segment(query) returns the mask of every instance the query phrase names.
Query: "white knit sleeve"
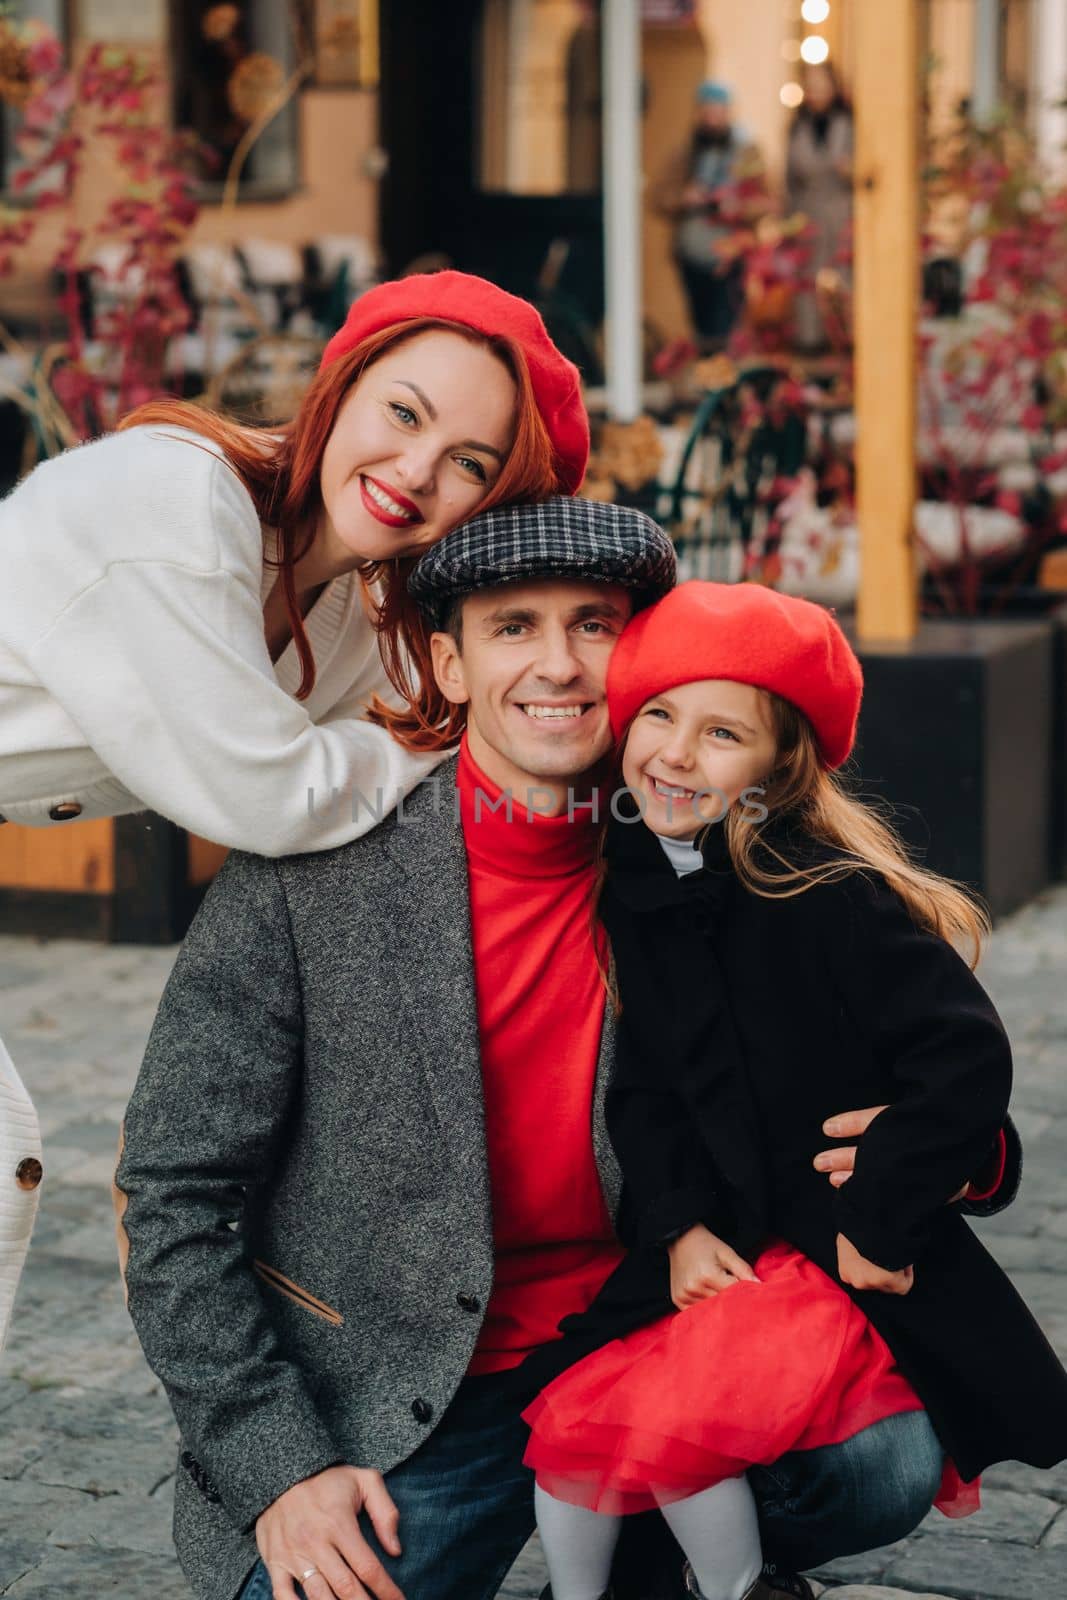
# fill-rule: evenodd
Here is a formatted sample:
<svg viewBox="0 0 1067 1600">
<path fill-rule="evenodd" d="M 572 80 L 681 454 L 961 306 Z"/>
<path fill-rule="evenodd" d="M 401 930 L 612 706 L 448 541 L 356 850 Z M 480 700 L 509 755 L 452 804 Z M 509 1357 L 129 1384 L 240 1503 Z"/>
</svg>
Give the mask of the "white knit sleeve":
<svg viewBox="0 0 1067 1600">
<path fill-rule="evenodd" d="M 149 808 L 210 840 L 265 856 L 332 848 L 366 832 L 433 769 L 441 757 L 410 755 L 383 730 L 354 716 L 315 724 L 275 680 L 264 638 L 261 606 L 248 580 L 222 566 L 210 572 L 157 560 L 115 562 L 70 604 L 31 649 L 31 665 L 43 684 L 81 729 L 87 742 L 118 779 Z"/>
</svg>

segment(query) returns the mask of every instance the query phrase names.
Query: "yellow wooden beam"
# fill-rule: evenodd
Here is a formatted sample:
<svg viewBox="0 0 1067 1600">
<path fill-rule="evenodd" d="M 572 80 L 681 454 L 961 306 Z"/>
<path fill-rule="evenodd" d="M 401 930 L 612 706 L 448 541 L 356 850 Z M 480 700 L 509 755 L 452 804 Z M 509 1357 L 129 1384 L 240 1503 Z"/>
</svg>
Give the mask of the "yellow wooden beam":
<svg viewBox="0 0 1067 1600">
<path fill-rule="evenodd" d="M 0 888 L 75 893 L 111 893 L 114 889 L 114 828 L 110 818 L 84 822 L 69 822 L 53 827 L 29 828 L 8 824 L 0 828 Z"/>
<path fill-rule="evenodd" d="M 915 634 L 917 623 L 917 577 L 912 533 L 916 495 L 915 451 L 919 256 L 919 49 L 917 0 L 866 0 L 852 9 L 855 118 L 854 305 L 857 435 L 857 516 L 862 547 L 857 626 L 861 641 L 904 642 Z"/>
</svg>

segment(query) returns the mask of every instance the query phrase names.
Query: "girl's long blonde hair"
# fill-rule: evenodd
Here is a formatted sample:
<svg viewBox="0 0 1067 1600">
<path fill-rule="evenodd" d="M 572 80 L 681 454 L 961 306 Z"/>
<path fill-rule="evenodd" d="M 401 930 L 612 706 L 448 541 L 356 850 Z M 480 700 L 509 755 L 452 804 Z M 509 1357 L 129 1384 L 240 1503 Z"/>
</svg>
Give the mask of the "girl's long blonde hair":
<svg viewBox="0 0 1067 1600">
<path fill-rule="evenodd" d="M 914 863 L 896 831 L 869 803 L 849 794 L 836 774 L 825 767 L 810 720 L 792 704 L 771 691 L 760 691 L 769 709 L 777 750 L 775 770 L 760 787 L 768 816 L 759 825 L 746 817 L 740 805 L 733 805 L 722 824 L 733 869 L 745 889 L 766 899 L 792 898 L 820 884 L 834 882 L 867 868 L 879 874 L 900 898 L 918 928 L 936 934 L 968 955 L 973 970 L 991 925 L 987 910 L 966 888 Z M 777 821 L 792 821 L 800 835 L 834 853 L 829 859 L 807 867 L 790 861 L 766 835 L 766 827 Z M 604 852 L 606 825 L 600 836 L 592 904 L 594 928 L 608 867 Z M 612 1003 L 619 1009 L 619 997 L 612 964 L 598 957 L 598 964 Z M 627 728 L 617 745 L 615 768 L 620 775 Z"/>
<path fill-rule="evenodd" d="M 966 888 L 915 863 L 894 827 L 868 803 L 848 793 L 838 776 L 825 767 L 810 720 L 793 705 L 770 691 L 763 691 L 770 712 L 777 750 L 775 770 L 763 787 L 769 821 L 791 819 L 806 838 L 835 852 L 835 858 L 808 868 L 789 862 L 763 834 L 763 828 L 746 820 L 735 805 L 724 822 L 727 846 L 736 873 L 747 890 L 766 898 L 790 898 L 820 883 L 838 881 L 851 873 L 873 868 L 904 903 L 915 925 L 967 950 L 973 969 L 991 925 L 987 910 Z"/>
</svg>

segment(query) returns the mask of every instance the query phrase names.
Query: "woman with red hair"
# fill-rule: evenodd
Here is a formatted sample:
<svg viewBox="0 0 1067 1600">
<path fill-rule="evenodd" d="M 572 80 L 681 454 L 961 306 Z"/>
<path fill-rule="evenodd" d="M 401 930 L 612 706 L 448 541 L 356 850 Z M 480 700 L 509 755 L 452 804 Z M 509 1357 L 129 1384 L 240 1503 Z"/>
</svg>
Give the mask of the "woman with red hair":
<svg viewBox="0 0 1067 1600">
<path fill-rule="evenodd" d="M 40 465 L 0 506 L 0 820 L 42 826 L 150 809 L 209 839 L 267 856 L 328 849 L 365 833 L 433 768 L 451 707 L 439 697 L 429 665 L 428 634 L 406 596 L 407 575 L 419 554 L 478 509 L 577 490 L 588 455 L 588 426 L 576 370 L 554 347 L 534 307 L 477 277 L 445 271 L 384 284 L 354 302 L 293 422 L 274 433 L 259 432 L 174 399 L 142 406 L 118 432 Z M 0 1194 L 0 1346 L 36 1208 L 39 1144 L 32 1104 L 0 1044 L 0 1167 L 36 1175 L 15 1198 Z"/>
<path fill-rule="evenodd" d="M 0 817 L 39 826 L 151 808 L 206 838 L 268 856 L 334 847 L 365 832 L 439 760 L 432 732 L 448 711 L 433 689 L 424 630 L 406 597 L 406 576 L 416 556 L 478 509 L 578 489 L 588 453 L 588 426 L 576 370 L 555 348 L 533 306 L 476 277 L 446 271 L 382 284 L 354 302 L 293 422 L 274 433 L 254 430 L 177 400 L 155 401 L 133 413 L 118 432 L 39 466 L 0 507 L 5 582 L 0 595 Z"/>
</svg>

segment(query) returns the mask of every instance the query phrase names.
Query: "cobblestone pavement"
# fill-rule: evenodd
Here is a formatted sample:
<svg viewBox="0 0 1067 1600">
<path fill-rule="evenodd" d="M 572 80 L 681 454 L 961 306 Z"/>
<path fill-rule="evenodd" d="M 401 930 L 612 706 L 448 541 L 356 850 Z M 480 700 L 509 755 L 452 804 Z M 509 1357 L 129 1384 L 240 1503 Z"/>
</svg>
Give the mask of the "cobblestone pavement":
<svg viewBox="0 0 1067 1600">
<path fill-rule="evenodd" d="M 174 1428 L 161 1390 L 143 1361 L 123 1308 L 113 1251 L 109 1195 L 118 1123 L 174 951 L 0 938 L 0 1030 L 35 1098 L 44 1134 L 46 1179 L 40 1215 L 7 1349 L 0 1361 L 0 1594 L 26 1600 L 106 1595 L 115 1600 L 189 1600 L 169 1544 L 169 1509 L 174 1467 Z M 1064 1358 L 1067 1349 L 1067 886 L 1041 898 L 998 929 L 982 968 L 1018 1053 L 1015 1113 L 1028 1152 L 1023 1192 L 1006 1216 L 979 1226 Z M 1067 1595 L 1067 1464 L 1047 1474 L 1008 1464 L 986 1474 L 983 1511 L 955 1524 L 933 1513 L 916 1534 L 894 1546 L 834 1564 L 820 1575 L 839 1600 L 894 1600 L 904 1594 L 976 1600 L 1058 1600 Z M 545 1579 L 536 1543 L 530 1543 L 500 1592 L 510 1600 L 533 1600 Z"/>
</svg>

